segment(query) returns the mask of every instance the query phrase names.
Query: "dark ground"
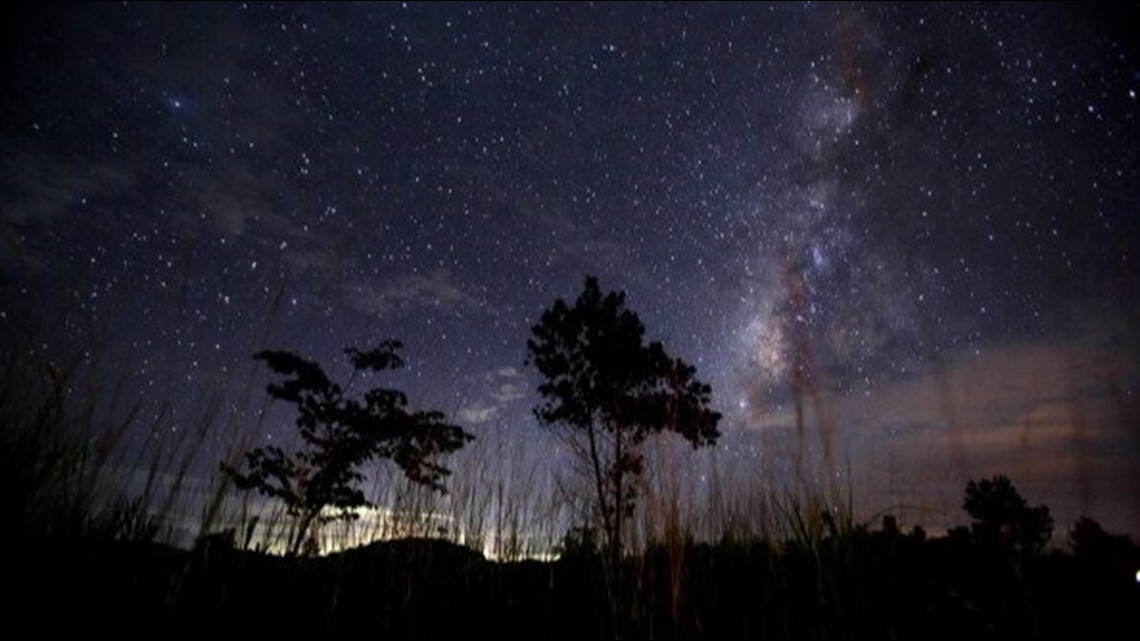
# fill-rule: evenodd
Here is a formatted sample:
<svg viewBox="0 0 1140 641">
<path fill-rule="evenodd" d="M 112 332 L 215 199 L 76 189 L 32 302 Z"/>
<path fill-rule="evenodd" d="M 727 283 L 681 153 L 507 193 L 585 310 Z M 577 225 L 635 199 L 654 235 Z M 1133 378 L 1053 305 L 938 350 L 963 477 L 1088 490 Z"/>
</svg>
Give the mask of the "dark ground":
<svg viewBox="0 0 1140 641">
<path fill-rule="evenodd" d="M 1134 553 L 1079 558 L 1061 554 L 1023 558 L 1001 551 L 985 551 L 948 540 L 875 534 L 823 541 L 814 552 L 793 544 L 777 553 L 763 543 L 728 543 L 652 549 L 641 557 L 626 560 L 621 598 L 610 601 L 605 572 L 597 558 L 584 555 L 555 562 L 497 563 L 450 543 L 420 540 L 380 543 L 328 557 L 289 559 L 207 545 L 189 553 L 151 544 L 53 542 L 6 550 L 3 575 L 10 629 L 142 637 L 226 635 L 293 638 L 424 637 L 573 639 L 621 636 L 637 638 L 1136 638 L 1140 630 L 1140 589 L 1134 577 L 1140 563 Z"/>
</svg>

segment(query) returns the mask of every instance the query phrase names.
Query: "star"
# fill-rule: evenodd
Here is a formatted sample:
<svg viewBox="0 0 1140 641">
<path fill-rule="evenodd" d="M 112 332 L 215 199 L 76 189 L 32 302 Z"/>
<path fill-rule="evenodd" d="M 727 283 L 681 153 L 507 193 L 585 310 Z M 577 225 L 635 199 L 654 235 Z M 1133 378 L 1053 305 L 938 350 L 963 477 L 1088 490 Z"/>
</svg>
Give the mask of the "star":
<svg viewBox="0 0 1140 641">
<path fill-rule="evenodd" d="M 30 372 L 88 359 L 106 394 L 152 418 L 123 433 L 128 452 L 187 431 L 206 408 L 221 408 L 186 474 L 206 485 L 236 433 L 263 441 L 264 375 L 251 356 L 264 349 L 289 349 L 330 366 L 343 363 L 343 348 L 400 338 L 409 367 L 398 379 L 415 402 L 468 422 L 477 438 L 525 450 L 525 460 L 548 461 L 557 445 L 533 420 L 537 374 L 523 365 L 529 329 L 556 299 L 574 297 L 587 273 L 626 296 L 654 339 L 698 367 L 726 421 L 724 449 L 743 466 L 719 487 L 736 497 L 809 478 L 832 479 L 849 458 L 850 482 L 869 509 L 917 502 L 956 513 L 947 501 L 976 470 L 1007 471 L 1065 518 L 1083 510 L 1106 513 L 1109 528 L 1140 534 L 1136 461 L 1109 453 L 1130 451 L 1137 366 L 1136 202 L 1140 202 L 1135 46 L 1096 8 L 926 4 L 530 5 L 201 5 L 169 8 L 130 4 L 108 9 L 45 6 L 11 18 L 20 37 L 0 101 L 6 121 L 0 136 L 0 342 L 6 354 L 28 354 Z M 743 473 L 763 463 L 769 480 Z"/>
</svg>

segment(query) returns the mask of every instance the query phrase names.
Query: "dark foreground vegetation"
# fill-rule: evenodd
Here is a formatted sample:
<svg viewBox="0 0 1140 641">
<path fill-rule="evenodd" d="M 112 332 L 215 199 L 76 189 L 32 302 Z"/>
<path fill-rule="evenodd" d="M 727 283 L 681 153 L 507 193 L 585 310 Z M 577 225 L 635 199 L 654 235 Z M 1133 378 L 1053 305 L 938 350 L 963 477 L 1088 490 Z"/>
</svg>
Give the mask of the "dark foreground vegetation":
<svg viewBox="0 0 1140 641">
<path fill-rule="evenodd" d="M 562 511 L 577 496 L 570 491 L 536 497 L 535 474 L 514 480 L 522 495 L 508 493 L 505 481 L 454 455 L 473 438 L 438 412 L 410 410 L 404 393 L 378 384 L 359 396 L 333 380 L 320 365 L 284 351 L 258 354 L 274 373 L 269 395 L 294 407 L 298 439 L 288 446 L 242 443 L 208 482 L 193 483 L 196 458 L 210 434 L 227 423 L 208 410 L 187 442 L 145 439 L 135 453 L 129 433 L 164 434 L 165 406 L 148 425 L 137 406 L 117 414 L 98 371 L 84 378 L 68 365 L 26 371 L 14 357 L 0 373 L 0 589 L 7 628 L 22 636 L 105 638 L 414 638 L 525 639 L 654 638 L 1138 638 L 1140 626 L 1140 548 L 1085 516 L 1059 539 L 1048 507 L 1030 504 L 1004 475 L 967 482 L 962 506 L 970 522 L 936 538 L 917 527 L 906 533 L 891 516 L 861 525 L 840 491 L 788 493 L 770 486 L 758 528 L 736 518 L 757 512 L 747 504 L 719 506 L 699 537 L 681 515 L 677 494 L 649 494 L 642 444 L 669 432 L 696 449 L 716 442 L 719 414 L 709 409 L 710 388 L 693 377 L 695 369 L 643 340 L 644 328 L 618 293 L 604 294 L 591 279 L 573 308 L 560 299 L 535 328 L 529 356 L 544 378 L 539 418 L 557 428 L 587 479 L 585 509 Z M 374 530 L 364 539 L 339 539 L 337 545 L 381 540 L 326 556 L 328 527 L 359 522 L 362 507 L 421 525 L 420 529 Z M 357 374 L 382 373 L 402 365 L 396 342 L 347 353 Z M 367 463 L 398 469 L 396 495 L 366 495 Z M 472 454 L 499 474 L 512 451 L 489 449 Z M 557 561 L 519 560 L 556 547 Z M 511 561 L 489 560 L 473 548 L 486 549 Z M 450 489 L 450 509 L 435 499 Z"/>
<path fill-rule="evenodd" d="M 188 552 L 148 543 L 101 542 L 46 542 L 5 550 L 3 567 L 9 624 L 31 624 L 38 632 L 74 631 L 160 637 L 168 635 L 285 635 L 290 638 L 419 637 L 513 638 L 931 638 L 1137 638 L 1140 594 L 1134 575 L 1140 561 L 1136 547 L 1109 536 L 1076 554 L 1021 555 L 956 536 L 927 540 L 920 533 L 902 534 L 888 521 L 884 530 L 828 535 L 815 547 L 794 541 L 777 546 L 753 540 L 651 547 L 642 555 L 625 559 L 623 594 L 608 590 L 602 556 L 578 550 L 555 562 L 494 563 L 466 548 L 442 541 L 421 539 L 384 542 L 324 557 L 284 557 L 236 550 L 227 536 L 214 536 Z"/>
</svg>

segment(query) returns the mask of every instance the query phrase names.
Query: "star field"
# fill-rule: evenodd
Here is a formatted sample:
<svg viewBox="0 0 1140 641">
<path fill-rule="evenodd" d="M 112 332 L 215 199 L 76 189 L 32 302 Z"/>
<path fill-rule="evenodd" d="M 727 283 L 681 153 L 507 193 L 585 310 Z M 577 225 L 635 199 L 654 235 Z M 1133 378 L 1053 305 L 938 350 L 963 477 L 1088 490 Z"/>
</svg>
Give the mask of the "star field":
<svg viewBox="0 0 1140 641">
<path fill-rule="evenodd" d="M 871 507 L 907 500 L 951 505 L 968 477 L 1005 471 L 1068 518 L 1089 507 L 1108 524 L 1140 534 L 1140 516 L 1128 498 L 1140 489 L 1137 238 L 1140 171 L 1137 119 L 1140 61 L 1127 12 L 1112 5 L 740 4 L 693 5 L 165 4 L 6 8 L 0 128 L 0 347 L 29 360 L 80 357 L 112 369 L 128 405 L 138 398 L 153 418 L 133 441 L 186 429 L 205 399 L 217 399 L 236 432 L 281 437 L 257 420 L 263 374 L 249 356 L 263 348 L 286 348 L 332 365 L 344 347 L 400 338 L 410 367 L 397 378 L 414 402 L 440 408 L 472 430 L 534 440 L 533 373 L 522 367 L 528 328 L 556 297 L 575 297 L 586 274 L 596 274 L 605 288 L 625 290 L 652 337 L 698 367 L 727 421 L 718 456 L 781 480 L 798 473 L 789 449 L 829 451 L 822 472 L 843 467 Z M 796 404 L 806 405 L 813 436 L 794 436 Z"/>
</svg>

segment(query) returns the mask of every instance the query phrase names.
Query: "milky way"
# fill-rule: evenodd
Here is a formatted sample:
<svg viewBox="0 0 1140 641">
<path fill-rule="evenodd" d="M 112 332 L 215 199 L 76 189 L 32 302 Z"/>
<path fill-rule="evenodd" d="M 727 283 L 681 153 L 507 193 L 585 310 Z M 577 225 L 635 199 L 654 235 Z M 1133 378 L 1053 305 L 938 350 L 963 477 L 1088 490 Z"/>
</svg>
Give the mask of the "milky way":
<svg viewBox="0 0 1140 641">
<path fill-rule="evenodd" d="M 627 294 L 653 336 L 698 367 L 727 418 L 719 455 L 785 479 L 800 473 L 786 453 L 813 438 L 874 507 L 904 500 L 952 508 L 967 477 L 1005 471 L 1069 516 L 1088 507 L 1114 526 L 1140 533 L 1140 517 L 1127 498 L 1139 488 L 1136 249 L 1140 196 L 1137 120 L 1140 62 L 1125 10 L 1047 5 L 804 4 L 630 5 L 194 5 L 6 8 L 0 118 L 0 346 L 23 361 L 82 359 L 114 370 L 115 387 L 154 415 L 134 440 L 186 428 L 202 398 L 215 398 L 255 440 L 286 432 L 255 420 L 264 375 L 249 356 L 266 347 L 291 349 L 331 365 L 345 346 L 401 338 L 410 367 L 398 380 L 415 402 L 442 408 L 473 431 L 533 437 L 534 373 L 522 367 L 528 328 L 551 301 L 576 295 L 586 273 Z M 814 431 L 788 446 L 804 403 Z"/>
</svg>

